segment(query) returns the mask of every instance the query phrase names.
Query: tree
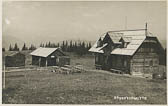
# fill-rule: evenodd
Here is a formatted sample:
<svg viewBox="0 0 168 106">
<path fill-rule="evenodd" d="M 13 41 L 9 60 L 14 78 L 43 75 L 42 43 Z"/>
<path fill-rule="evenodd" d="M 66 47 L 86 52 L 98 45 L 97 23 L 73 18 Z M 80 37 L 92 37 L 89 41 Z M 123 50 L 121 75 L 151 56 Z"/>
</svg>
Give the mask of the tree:
<svg viewBox="0 0 168 106">
<path fill-rule="evenodd" d="M 47 46 L 50 47 L 51 47 L 51 45 L 50 40 Z"/>
<path fill-rule="evenodd" d="M 91 48 L 91 42 L 89 42 L 88 50 L 89 49 Z"/>
<path fill-rule="evenodd" d="M 65 51 L 68 51 L 68 41 L 66 39 L 65 46 Z"/>
<path fill-rule="evenodd" d="M 41 42 L 40 47 L 44 47 L 44 43 L 43 45 Z"/>
<path fill-rule="evenodd" d="M 5 48 L 2 48 L 2 51 L 5 52 Z"/>
<path fill-rule="evenodd" d="M 79 42 L 77 46 L 77 48 L 76 53 L 81 56 L 83 55 L 83 50 L 81 42 Z"/>
<path fill-rule="evenodd" d="M 13 49 L 10 43 L 9 50 L 10 51 L 14 50 Z"/>
<path fill-rule="evenodd" d="M 15 43 L 15 45 L 13 49 L 13 51 L 19 51 L 19 49 L 17 45 L 17 43 Z"/>
<path fill-rule="evenodd" d="M 73 52 L 73 48 L 72 39 L 70 42 L 69 51 L 72 52 Z"/>
<path fill-rule="evenodd" d="M 22 48 L 23 52 L 25 50 L 28 50 L 28 47 L 27 49 L 25 42 Z"/>
<path fill-rule="evenodd" d="M 76 41 L 73 47 L 73 51 L 76 51 L 77 49 L 77 44 Z"/>
<path fill-rule="evenodd" d="M 31 47 L 30 45 L 29 50 L 35 50 L 37 48 L 35 46 L 31 44 Z"/>
<path fill-rule="evenodd" d="M 57 47 L 60 47 L 60 44 L 58 42 Z"/>
<path fill-rule="evenodd" d="M 61 47 L 64 52 L 65 50 L 65 42 L 63 40 L 62 46 L 63 47 Z"/>
</svg>

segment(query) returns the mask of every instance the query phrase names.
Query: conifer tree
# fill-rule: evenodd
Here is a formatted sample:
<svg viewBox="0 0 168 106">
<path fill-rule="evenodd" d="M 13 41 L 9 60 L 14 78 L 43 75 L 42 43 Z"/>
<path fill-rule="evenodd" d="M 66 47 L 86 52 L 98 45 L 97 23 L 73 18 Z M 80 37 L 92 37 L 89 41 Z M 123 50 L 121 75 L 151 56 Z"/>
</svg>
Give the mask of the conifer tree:
<svg viewBox="0 0 168 106">
<path fill-rule="evenodd" d="M 13 49 L 10 43 L 9 50 L 10 51 L 14 50 Z"/>
<path fill-rule="evenodd" d="M 23 52 L 25 50 L 28 50 L 28 47 L 27 49 L 25 42 L 22 48 Z"/>
<path fill-rule="evenodd" d="M 5 52 L 5 48 L 2 48 L 2 51 Z"/>
<path fill-rule="evenodd" d="M 19 51 L 19 49 L 17 45 L 17 43 L 15 43 L 15 45 L 13 49 L 13 51 Z"/>
</svg>

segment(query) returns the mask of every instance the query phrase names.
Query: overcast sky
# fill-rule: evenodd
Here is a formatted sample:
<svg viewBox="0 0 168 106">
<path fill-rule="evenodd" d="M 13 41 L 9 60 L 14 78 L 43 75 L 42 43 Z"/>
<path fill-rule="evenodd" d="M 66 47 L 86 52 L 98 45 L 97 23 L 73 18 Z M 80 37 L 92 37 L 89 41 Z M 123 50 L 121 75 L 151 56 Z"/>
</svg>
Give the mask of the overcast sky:
<svg viewBox="0 0 168 106">
<path fill-rule="evenodd" d="M 32 2 L 28 1 L 26 2 L 3 2 L 3 9 L 3 36 L 12 36 L 20 39 L 26 42 L 33 42 L 50 41 L 48 40 L 54 41 L 58 41 L 72 39 L 79 39 L 93 41 L 97 40 L 99 36 L 107 31 L 129 29 L 140 29 L 145 28 L 145 24 L 147 21 L 149 31 L 157 36 L 165 48 L 166 42 L 166 2 L 151 2 L 153 1 L 137 2 L 133 1 L 129 2 L 113 2 L 115 1 L 107 2 L 65 2 L 53 1 L 48 2 L 44 2 L 37 1 L 39 2 Z"/>
</svg>

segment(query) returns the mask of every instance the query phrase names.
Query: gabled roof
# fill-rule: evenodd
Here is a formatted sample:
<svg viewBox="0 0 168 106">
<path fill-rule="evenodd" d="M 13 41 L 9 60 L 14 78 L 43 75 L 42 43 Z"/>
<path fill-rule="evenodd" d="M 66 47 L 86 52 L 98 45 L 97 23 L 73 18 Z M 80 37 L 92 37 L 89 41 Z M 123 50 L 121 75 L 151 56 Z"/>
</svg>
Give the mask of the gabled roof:
<svg viewBox="0 0 168 106">
<path fill-rule="evenodd" d="M 115 44 L 119 43 L 119 41 L 123 35 L 123 33 L 119 33 L 107 32 L 107 33 L 110 37 L 113 43 L 117 43 Z"/>
<path fill-rule="evenodd" d="M 35 50 L 31 53 L 30 54 L 35 56 L 46 57 L 48 56 L 55 51 L 59 49 L 57 48 L 43 48 L 41 47 Z"/>
<path fill-rule="evenodd" d="M 120 42 L 118 41 L 122 38 L 120 37 L 125 38 L 123 39 L 131 42 L 126 46 L 128 47 L 125 48 L 115 48 L 111 53 L 111 54 L 126 55 L 130 55 L 130 56 L 134 54 L 146 38 L 147 37 L 155 37 L 155 36 L 148 32 L 147 31 L 147 36 L 146 34 L 146 30 L 142 29 L 143 30 L 132 30 L 116 31 L 109 31 L 105 34 L 108 34 L 114 43 L 115 42 Z M 97 41 L 89 50 L 91 52 L 104 53 L 101 47 L 97 48 L 96 49 L 97 45 Z M 130 40 L 131 38 L 131 41 Z"/>
<path fill-rule="evenodd" d="M 9 53 L 5 56 L 14 56 L 18 54 L 23 55 L 24 55 L 24 54 L 18 51 L 13 51 Z"/>
</svg>

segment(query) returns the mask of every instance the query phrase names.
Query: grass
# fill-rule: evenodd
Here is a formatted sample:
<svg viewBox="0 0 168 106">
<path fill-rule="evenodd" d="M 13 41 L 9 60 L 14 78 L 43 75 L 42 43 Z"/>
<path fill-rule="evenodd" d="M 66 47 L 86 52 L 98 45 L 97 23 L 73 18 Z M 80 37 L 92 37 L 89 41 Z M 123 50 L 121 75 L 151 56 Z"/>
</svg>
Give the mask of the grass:
<svg viewBox="0 0 168 106">
<path fill-rule="evenodd" d="M 166 80 L 156 80 L 139 78 L 123 76 L 120 75 L 103 73 L 88 71 L 84 73 L 68 74 L 70 75 L 58 74 L 44 70 L 39 71 L 35 70 L 29 71 L 25 71 L 24 68 L 22 72 L 16 72 L 6 73 L 6 87 L 3 91 L 2 95 L 3 97 L 2 103 L 5 104 L 166 104 Z M 90 69 L 94 69 L 94 56 L 83 56 L 79 57 L 79 56 L 73 54 L 69 54 L 71 58 L 71 65 L 80 64 L 86 66 Z M 118 96 L 139 97 L 139 96 L 143 97 L 147 97 L 147 100 L 142 100 L 138 101 L 134 100 L 115 100 L 113 96 Z"/>
<path fill-rule="evenodd" d="M 19 104 L 166 104 L 166 81 L 160 80 L 153 80 L 138 78 L 131 78 L 124 76 L 113 75 L 101 73 L 93 72 L 80 73 L 71 75 L 66 75 L 53 73 L 49 71 L 45 71 L 41 70 L 42 71 L 33 71 L 10 73 L 6 73 L 6 88 L 3 92 L 3 104 L 12 104 L 10 103 Z M 114 96 L 144 96 L 148 98 L 147 100 L 138 101 L 130 100 L 114 100 Z"/>
</svg>

